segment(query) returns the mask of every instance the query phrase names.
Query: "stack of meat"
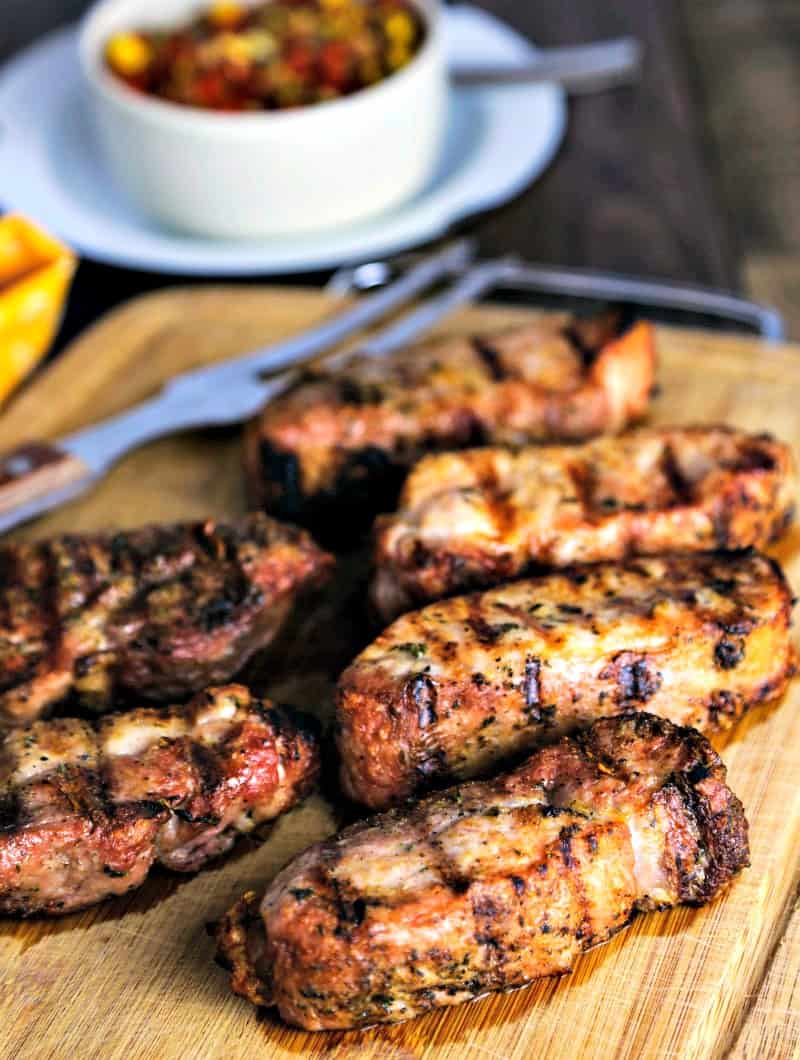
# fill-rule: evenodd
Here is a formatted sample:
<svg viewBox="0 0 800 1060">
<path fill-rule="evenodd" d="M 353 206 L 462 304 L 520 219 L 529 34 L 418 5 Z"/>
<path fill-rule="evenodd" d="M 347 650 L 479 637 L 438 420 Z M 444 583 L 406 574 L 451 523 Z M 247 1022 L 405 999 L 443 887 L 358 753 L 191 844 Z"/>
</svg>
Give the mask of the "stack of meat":
<svg viewBox="0 0 800 1060">
<path fill-rule="evenodd" d="M 750 707 L 780 698 L 794 672 L 790 590 L 778 565 L 760 552 L 791 523 L 795 486 L 788 448 L 771 437 L 720 427 L 626 429 L 646 411 L 655 381 L 652 329 L 607 316 L 535 325 L 490 337 L 439 340 L 380 361 L 356 358 L 335 373 L 311 375 L 269 405 L 247 431 L 246 462 L 251 493 L 258 506 L 306 525 L 324 540 L 345 542 L 375 518 L 370 608 L 389 627 L 339 676 L 335 732 L 342 790 L 351 800 L 379 812 L 298 856 L 258 895 L 248 892 L 220 922 L 217 942 L 235 991 L 305 1029 L 340 1028 L 397 1020 L 570 969 L 580 952 L 609 938 L 643 910 L 711 900 L 748 864 L 747 822 L 720 760 L 703 734 L 732 725 Z M 154 862 L 190 871 L 303 798 L 317 779 L 319 754 L 314 721 L 225 683 L 273 639 L 300 591 L 323 583 L 333 560 L 304 532 L 258 514 L 235 526 L 195 525 L 0 549 L 0 714 L 5 724 L 0 842 L 0 910 L 14 914 L 65 912 L 138 886 Z"/>
</svg>

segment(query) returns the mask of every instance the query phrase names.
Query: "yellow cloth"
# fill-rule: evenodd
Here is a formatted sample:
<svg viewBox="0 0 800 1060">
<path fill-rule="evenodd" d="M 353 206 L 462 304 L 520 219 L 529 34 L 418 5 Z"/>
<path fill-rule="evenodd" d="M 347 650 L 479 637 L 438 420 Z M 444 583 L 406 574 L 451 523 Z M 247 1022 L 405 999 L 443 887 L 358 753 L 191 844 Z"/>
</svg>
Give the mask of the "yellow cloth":
<svg viewBox="0 0 800 1060">
<path fill-rule="evenodd" d="M 4 400 L 40 361 L 49 349 L 60 322 L 68 290 L 76 265 L 75 255 L 68 248 L 19 215 L 8 215 L 0 219 L 0 403 Z"/>
</svg>

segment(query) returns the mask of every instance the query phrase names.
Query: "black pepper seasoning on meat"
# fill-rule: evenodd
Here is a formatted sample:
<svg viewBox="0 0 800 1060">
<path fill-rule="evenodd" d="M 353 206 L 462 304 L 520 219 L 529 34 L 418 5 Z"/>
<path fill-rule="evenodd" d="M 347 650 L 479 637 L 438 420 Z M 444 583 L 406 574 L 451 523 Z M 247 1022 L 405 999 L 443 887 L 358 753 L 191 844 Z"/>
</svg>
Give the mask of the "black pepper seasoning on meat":
<svg viewBox="0 0 800 1060">
<path fill-rule="evenodd" d="M 745 652 L 745 641 L 742 639 L 735 640 L 727 638 L 723 638 L 717 644 L 714 650 L 714 656 L 716 664 L 722 669 L 727 670 L 733 669 L 741 663 L 744 658 Z"/>
</svg>

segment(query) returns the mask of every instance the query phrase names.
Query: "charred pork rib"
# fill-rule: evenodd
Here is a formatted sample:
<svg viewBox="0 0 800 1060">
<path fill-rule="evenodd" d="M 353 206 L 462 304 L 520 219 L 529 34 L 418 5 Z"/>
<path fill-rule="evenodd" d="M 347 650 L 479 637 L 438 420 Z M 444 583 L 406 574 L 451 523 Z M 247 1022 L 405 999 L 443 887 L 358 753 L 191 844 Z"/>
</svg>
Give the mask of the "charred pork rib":
<svg viewBox="0 0 800 1060">
<path fill-rule="evenodd" d="M 621 430 L 645 412 L 654 380 L 655 360 L 652 328 L 640 323 L 620 335 L 611 315 L 568 324 L 542 321 L 490 336 L 436 339 L 385 358 L 354 357 L 340 370 L 325 373 L 324 367 L 268 405 L 247 432 L 245 459 L 252 503 L 280 516 L 313 526 L 331 537 L 344 527 L 350 536 L 356 523 L 368 526 L 375 513 L 392 509 L 407 469 L 424 453 L 491 442 L 517 444 L 533 441 L 578 440 Z"/>
<path fill-rule="evenodd" d="M 570 568 L 467 596 L 450 598 L 399 618 L 351 664 L 339 680 L 337 718 L 343 787 L 353 799 L 381 809 L 429 786 L 483 774 L 503 761 L 604 716 L 637 708 L 707 732 L 729 726 L 754 704 L 779 698 L 793 672 L 795 660 L 790 638 L 792 594 L 776 562 L 753 552 L 737 554 L 703 553 Z"/>
<path fill-rule="evenodd" d="M 631 556 L 762 547 L 780 535 L 791 520 L 797 490 L 789 448 L 767 435 L 754 435 L 722 426 L 644 430 L 575 447 L 490 448 L 423 458 L 407 478 L 397 513 L 378 520 L 376 531 L 375 577 L 372 590 L 374 604 L 385 620 L 431 599 L 507 581 L 533 568 L 622 559 Z"/>
<path fill-rule="evenodd" d="M 165 700 L 182 697 L 233 677 L 253 653 L 267 645 L 281 627 L 299 590 L 322 580 L 332 562 L 304 532 L 255 514 L 232 526 L 213 522 L 152 527 L 106 535 L 66 536 L 39 543 L 0 547 L 0 726 L 24 725 L 46 714 L 68 697 L 99 713 L 113 708 L 120 694 Z"/>
<path fill-rule="evenodd" d="M 0 913 L 8 915 L 63 914 L 140 887 L 154 862 L 184 873 L 196 870 L 231 846 L 239 833 L 246 833 L 286 811 L 308 793 L 318 774 L 318 748 L 312 720 L 253 698 L 245 687 L 234 685 L 201 692 L 188 706 L 143 709 L 90 722 L 60 717 L 8 732 L 0 746 Z"/>
<path fill-rule="evenodd" d="M 638 912 L 677 904 L 709 902 L 748 862 L 747 826 L 741 804 L 726 785 L 724 765 L 702 735 L 646 713 L 601 720 L 588 730 L 535 753 L 519 770 L 489 782 L 468 784 L 354 826 L 299 856 L 272 881 L 262 898 L 250 892 L 225 917 L 218 931 L 219 954 L 232 968 L 232 988 L 256 1004 L 276 1006 L 284 1020 L 306 1029 L 347 1028 L 408 1019 L 424 1012 L 570 970 L 581 952 L 610 938 Z"/>
</svg>

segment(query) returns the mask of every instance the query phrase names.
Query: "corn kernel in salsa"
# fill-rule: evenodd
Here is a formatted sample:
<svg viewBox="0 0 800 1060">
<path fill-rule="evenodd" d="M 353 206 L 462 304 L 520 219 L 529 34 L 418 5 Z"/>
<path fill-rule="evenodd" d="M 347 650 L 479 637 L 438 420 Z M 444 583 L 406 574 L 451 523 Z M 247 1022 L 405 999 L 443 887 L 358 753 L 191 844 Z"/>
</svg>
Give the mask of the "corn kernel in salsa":
<svg viewBox="0 0 800 1060">
<path fill-rule="evenodd" d="M 208 12 L 208 19 L 214 26 L 223 27 L 223 28 L 237 25 L 244 15 L 245 11 L 241 4 L 233 2 L 225 2 L 225 0 L 220 0 L 220 2 L 213 4 Z"/>
<path fill-rule="evenodd" d="M 302 106 L 345 96 L 380 81 L 408 64 L 422 45 L 425 30 L 420 16 L 409 0 L 273 0 L 253 6 L 226 0 L 218 0 L 190 23 L 171 30 L 134 31 L 119 33 L 107 40 L 105 62 L 112 73 L 134 90 L 177 104 L 226 111 L 271 110 Z"/>
<path fill-rule="evenodd" d="M 122 77 L 137 77 L 143 74 L 148 68 L 153 58 L 153 51 L 149 44 L 140 34 L 132 33 L 120 33 L 113 37 L 109 42 L 107 50 L 107 59 L 110 66 Z"/>
</svg>

